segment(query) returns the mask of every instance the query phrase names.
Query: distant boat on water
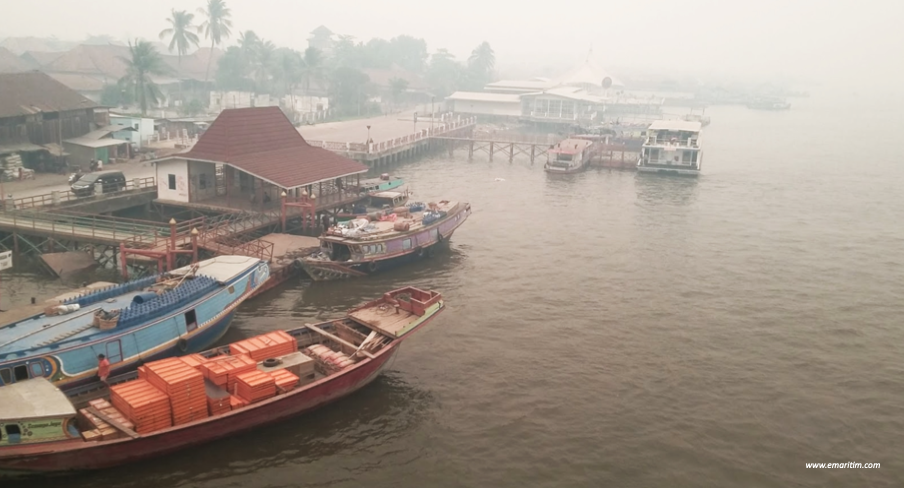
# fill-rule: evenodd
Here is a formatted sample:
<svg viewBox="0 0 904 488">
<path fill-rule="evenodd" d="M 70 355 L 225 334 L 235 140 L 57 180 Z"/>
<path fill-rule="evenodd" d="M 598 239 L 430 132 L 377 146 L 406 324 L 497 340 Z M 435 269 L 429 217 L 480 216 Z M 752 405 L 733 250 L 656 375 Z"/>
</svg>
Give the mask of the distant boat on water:
<svg viewBox="0 0 904 488">
<path fill-rule="evenodd" d="M 759 98 L 751 101 L 746 104 L 747 108 L 759 110 L 769 110 L 773 111 L 790 109 L 790 103 L 780 99 L 770 98 Z"/>
</svg>

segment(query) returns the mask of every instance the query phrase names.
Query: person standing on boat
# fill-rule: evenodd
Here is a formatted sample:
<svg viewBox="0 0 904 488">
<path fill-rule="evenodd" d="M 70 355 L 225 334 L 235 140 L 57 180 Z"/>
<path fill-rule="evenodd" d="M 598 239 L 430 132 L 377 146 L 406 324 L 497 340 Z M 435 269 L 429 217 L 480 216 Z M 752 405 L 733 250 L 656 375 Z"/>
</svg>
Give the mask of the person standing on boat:
<svg viewBox="0 0 904 488">
<path fill-rule="evenodd" d="M 102 353 L 98 357 L 98 375 L 101 381 L 106 382 L 109 376 L 110 372 L 110 363 Z"/>
</svg>

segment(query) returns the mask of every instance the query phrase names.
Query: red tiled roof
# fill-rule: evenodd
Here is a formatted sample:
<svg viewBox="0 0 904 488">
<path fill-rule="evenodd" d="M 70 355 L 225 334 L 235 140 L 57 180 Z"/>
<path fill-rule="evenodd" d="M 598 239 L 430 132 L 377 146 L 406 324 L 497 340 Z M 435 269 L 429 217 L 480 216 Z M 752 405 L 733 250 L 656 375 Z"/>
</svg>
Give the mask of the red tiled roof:
<svg viewBox="0 0 904 488">
<path fill-rule="evenodd" d="M 293 188 L 367 171 L 367 166 L 324 149 L 308 144 L 279 107 L 255 107 L 224 110 L 188 152 L 179 154 L 173 157 L 225 163 L 284 188 Z"/>
<path fill-rule="evenodd" d="M 19 73 L 0 74 L 0 117 L 11 117 L 44 112 L 51 112 L 95 108 L 98 104 L 83 96 L 44 73 L 36 71 Z"/>
</svg>

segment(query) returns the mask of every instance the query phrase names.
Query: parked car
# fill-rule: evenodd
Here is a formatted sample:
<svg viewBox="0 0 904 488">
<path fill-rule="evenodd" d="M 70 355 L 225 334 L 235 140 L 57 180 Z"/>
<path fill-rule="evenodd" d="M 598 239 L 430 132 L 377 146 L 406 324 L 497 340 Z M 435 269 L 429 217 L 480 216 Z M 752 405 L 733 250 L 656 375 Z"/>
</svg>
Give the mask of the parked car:
<svg viewBox="0 0 904 488">
<path fill-rule="evenodd" d="M 78 196 L 86 196 L 94 194 L 97 183 L 102 183 L 103 193 L 115 192 L 123 190 L 126 186 L 126 181 L 125 177 L 121 171 L 100 171 L 86 174 L 82 176 L 70 186 L 71 191 Z"/>
</svg>

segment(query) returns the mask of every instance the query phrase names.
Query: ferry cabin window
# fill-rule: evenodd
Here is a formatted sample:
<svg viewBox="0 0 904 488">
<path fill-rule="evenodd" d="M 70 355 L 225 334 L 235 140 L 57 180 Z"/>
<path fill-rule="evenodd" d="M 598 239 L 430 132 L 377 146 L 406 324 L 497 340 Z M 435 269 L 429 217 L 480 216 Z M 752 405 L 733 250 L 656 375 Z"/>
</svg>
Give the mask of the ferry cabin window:
<svg viewBox="0 0 904 488">
<path fill-rule="evenodd" d="M 228 289 L 228 293 L 233 294 L 235 291 L 235 289 L 233 285 L 230 285 Z"/>
<path fill-rule="evenodd" d="M 194 309 L 185 313 L 186 327 L 187 331 L 192 331 L 197 329 L 197 324 L 196 313 Z"/>
<path fill-rule="evenodd" d="M 12 382 L 12 378 L 11 371 L 8 367 L 4 369 L 0 370 L 0 383 L 7 384 L 11 384 Z"/>
<path fill-rule="evenodd" d="M 171 190 L 176 190 L 177 187 L 176 182 L 176 175 L 172 174 L 168 174 L 168 189 Z"/>
<path fill-rule="evenodd" d="M 44 374 L 44 370 L 43 365 L 39 362 L 33 362 L 29 364 L 31 375 L 33 377 L 42 377 Z"/>
<path fill-rule="evenodd" d="M 119 340 L 115 340 L 107 343 L 106 346 L 106 357 L 108 361 L 112 364 L 114 364 L 122 361 L 122 355 L 121 344 Z"/>
<path fill-rule="evenodd" d="M 28 373 L 27 369 L 25 365 L 20 365 L 15 367 L 14 368 L 14 375 L 16 381 L 22 381 L 28 379 Z"/>
<path fill-rule="evenodd" d="M 403 250 L 406 250 L 411 249 L 412 245 L 410 237 L 409 239 L 405 239 L 402 243 Z"/>
<path fill-rule="evenodd" d="M 10 443 L 15 443 L 19 442 L 21 436 L 21 432 L 20 428 L 18 424 L 6 424 L 5 429 L 7 438 Z"/>
</svg>

